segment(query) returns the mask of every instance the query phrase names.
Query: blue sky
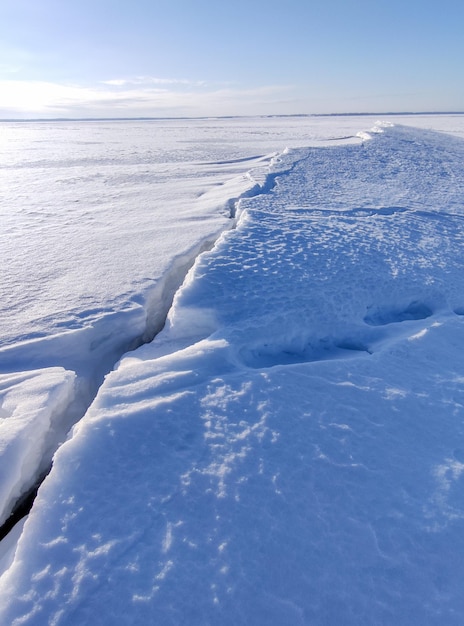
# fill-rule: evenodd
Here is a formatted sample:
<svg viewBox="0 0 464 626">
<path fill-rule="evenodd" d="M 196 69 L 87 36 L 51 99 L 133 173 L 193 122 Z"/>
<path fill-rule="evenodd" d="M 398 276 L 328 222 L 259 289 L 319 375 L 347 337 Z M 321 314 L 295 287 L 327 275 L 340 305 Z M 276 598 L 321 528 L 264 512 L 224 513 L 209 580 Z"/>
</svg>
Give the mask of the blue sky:
<svg viewBox="0 0 464 626">
<path fill-rule="evenodd" d="M 353 112 L 464 110 L 464 36 L 464 2 L 460 0 L 269 0 L 237 0 L 228 3 L 195 0 L 2 0 L 0 8 L 0 117 L 59 117 L 224 115 Z"/>
</svg>

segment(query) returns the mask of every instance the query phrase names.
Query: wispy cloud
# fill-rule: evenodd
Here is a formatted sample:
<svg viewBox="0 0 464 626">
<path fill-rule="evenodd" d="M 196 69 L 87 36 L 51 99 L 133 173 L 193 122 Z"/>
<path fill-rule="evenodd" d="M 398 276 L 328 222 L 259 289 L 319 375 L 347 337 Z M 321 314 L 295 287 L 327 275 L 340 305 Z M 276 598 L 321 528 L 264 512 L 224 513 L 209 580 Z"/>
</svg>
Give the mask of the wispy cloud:
<svg viewBox="0 0 464 626">
<path fill-rule="evenodd" d="M 209 86 L 204 83 L 145 77 L 139 77 L 128 79 L 111 79 L 92 86 L 71 85 L 40 81 L 20 81 L 10 80 L 0 81 L 0 118 L 65 117 L 110 117 L 224 115 L 266 113 L 275 112 L 275 106 L 290 89 L 285 86 L 271 86 L 248 89 L 230 88 Z"/>
<path fill-rule="evenodd" d="M 12 75 L 16 74 L 21 70 L 21 66 L 19 65 L 14 65 L 10 64 L 0 63 L 0 74 L 5 75 Z"/>
<path fill-rule="evenodd" d="M 118 87 L 135 86 L 133 85 L 142 86 L 149 86 L 158 85 L 199 87 L 207 85 L 204 81 L 194 81 L 185 79 L 152 77 L 146 76 L 135 76 L 137 77 L 123 78 L 119 78 L 102 81 L 101 84 Z"/>
</svg>

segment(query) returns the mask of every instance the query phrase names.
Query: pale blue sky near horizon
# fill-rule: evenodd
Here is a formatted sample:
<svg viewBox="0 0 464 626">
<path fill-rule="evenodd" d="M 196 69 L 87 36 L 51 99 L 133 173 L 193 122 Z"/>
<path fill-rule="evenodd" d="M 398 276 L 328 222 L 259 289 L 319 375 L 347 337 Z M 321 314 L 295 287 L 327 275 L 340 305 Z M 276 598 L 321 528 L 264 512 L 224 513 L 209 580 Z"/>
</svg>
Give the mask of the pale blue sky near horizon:
<svg viewBox="0 0 464 626">
<path fill-rule="evenodd" d="M 464 83 L 462 79 L 464 55 L 464 2 L 460 0 L 290 0 L 236 0 L 232 3 L 219 3 L 208 0 L 132 0 L 2 0 L 0 11 L 0 118 L 51 117 L 86 117 L 283 114 L 408 111 L 464 111 Z"/>
</svg>

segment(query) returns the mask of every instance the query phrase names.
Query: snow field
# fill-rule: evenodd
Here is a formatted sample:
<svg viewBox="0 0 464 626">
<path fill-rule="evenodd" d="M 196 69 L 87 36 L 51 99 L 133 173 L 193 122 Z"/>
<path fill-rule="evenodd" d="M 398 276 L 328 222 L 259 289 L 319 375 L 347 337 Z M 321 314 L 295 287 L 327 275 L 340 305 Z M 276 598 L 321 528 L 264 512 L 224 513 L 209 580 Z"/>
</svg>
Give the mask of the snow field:
<svg viewBox="0 0 464 626">
<path fill-rule="evenodd" d="M 43 432 L 36 437 L 37 449 L 17 443 L 14 463 L 29 467 L 19 480 L 9 457 L 0 455 L 0 483 L 5 487 L 6 501 L 0 500 L 4 518 L 16 502 L 10 495 L 26 493 L 36 482 L 72 425 L 84 414 L 107 373 L 124 353 L 151 339 L 161 329 L 175 293 L 198 254 L 211 247 L 221 231 L 232 227 L 238 200 L 267 189 L 269 168 L 277 147 L 283 150 L 286 143 L 340 141 L 335 125 L 285 119 L 276 121 L 256 118 L 252 120 L 163 122 L 1 124 L 0 145 L 3 226 L 0 249 L 2 296 L 0 307 L 0 372 L 8 376 L 35 370 L 35 381 L 44 380 L 43 390 L 26 384 L 23 393 L 14 394 L 20 404 L 10 411 L 16 415 L 29 415 L 28 402 L 38 406 L 44 398 L 43 414 L 53 413 L 55 426 L 48 432 L 48 423 L 42 420 Z M 48 389 L 48 374 L 53 375 L 57 366 L 77 375 L 73 394 L 54 408 Z M 7 439 L 0 441 L 12 454 L 11 427 Z M 342 128 L 355 126 L 345 119 L 337 124 Z M 357 141 L 352 133 L 341 141 Z M 41 442 L 47 440 L 46 452 Z"/>
<path fill-rule="evenodd" d="M 223 234 L 214 248 L 200 256 L 174 300 L 165 328 L 154 341 L 127 355 L 106 378 L 92 406 L 56 455 L 52 471 L 43 484 L 19 542 L 13 563 L 0 582 L 0 618 L 11 624 L 146 624 L 156 620 L 164 624 L 461 624 L 464 608 L 461 590 L 464 511 L 462 484 L 464 473 L 462 364 L 463 318 L 462 206 L 464 144 L 460 139 L 395 126 L 362 145 L 288 151 L 275 164 L 266 194 L 241 199 L 238 228 Z"/>
<path fill-rule="evenodd" d="M 41 163 L 39 170 L 28 163 L 18 164 L 18 171 L 31 168 L 38 178 L 33 187 L 40 194 L 49 194 L 50 209 L 46 211 L 26 206 L 16 215 L 10 206 L 8 236 L 30 229 L 30 237 L 17 254 L 9 238 L 4 249 L 4 315 L 0 319 L 4 339 L 0 352 L 0 369 L 6 380 L 15 379 L 15 393 L 8 394 L 9 412 L 21 426 L 23 418 L 30 421 L 31 405 L 39 415 L 53 416 L 53 427 L 48 419 L 33 419 L 34 433 L 30 428 L 20 437 L 11 420 L 0 431 L 0 524 L 5 521 L 20 496 L 28 491 L 48 468 L 54 451 L 65 439 L 71 427 L 85 413 L 104 377 L 124 353 L 153 338 L 163 325 L 174 294 L 197 255 L 211 247 L 221 231 L 232 226 L 231 213 L 240 195 L 256 193 L 260 183 L 248 172 L 230 177 L 240 166 L 235 163 L 210 163 L 199 183 L 187 168 L 181 191 L 167 202 L 170 210 L 156 223 L 152 211 L 139 210 L 135 216 L 130 209 L 122 212 L 122 202 L 131 204 L 130 196 L 141 193 L 139 180 L 131 180 L 129 190 L 114 196 L 114 182 L 108 199 L 108 187 L 89 184 L 96 174 L 88 172 L 86 164 L 69 163 L 60 156 L 54 167 L 64 177 L 56 182 L 70 184 L 75 195 L 84 187 L 87 195 L 80 198 L 84 208 L 70 212 L 58 204 L 50 192 L 39 188 L 42 168 L 52 168 L 51 164 Z M 73 391 L 64 398 L 49 393 L 49 383 L 56 378 L 57 366 L 66 370 L 64 377 L 76 378 Z M 153 241 L 148 244 L 148 237 L 158 239 L 158 252 L 154 256 L 158 278 L 139 280 L 140 271 L 152 270 L 150 262 L 145 256 L 153 247 Z M 266 178 L 262 171 L 272 159 L 271 155 L 248 158 L 242 168 L 253 164 L 258 180 Z M 87 187 L 94 193 L 99 192 L 101 205 L 92 211 Z M 16 293 L 11 281 L 17 281 L 24 293 L 12 305 L 10 289 Z M 136 278 L 143 284 L 132 285 L 133 294 L 120 294 L 120 290 Z M 94 288 L 92 307 L 85 307 L 89 299 L 80 288 L 90 291 Z M 77 167 L 84 181 L 77 182 L 72 178 Z M 106 170 L 108 163 L 94 162 L 95 169 Z M 21 261 L 29 258 L 17 273 L 13 264 Z M 113 164 L 113 177 L 122 176 L 118 166 Z M 39 225 L 27 223 L 33 213 Z M 49 278 L 36 274 L 46 268 Z M 17 190 L 9 181 L 13 197 Z M 125 275 L 120 261 L 127 263 Z M 43 285 L 42 293 L 37 293 L 37 285 Z M 28 306 L 20 305 L 23 297 Z M 108 287 L 115 292 L 109 296 Z M 18 404 L 12 407 L 13 397 Z"/>
</svg>

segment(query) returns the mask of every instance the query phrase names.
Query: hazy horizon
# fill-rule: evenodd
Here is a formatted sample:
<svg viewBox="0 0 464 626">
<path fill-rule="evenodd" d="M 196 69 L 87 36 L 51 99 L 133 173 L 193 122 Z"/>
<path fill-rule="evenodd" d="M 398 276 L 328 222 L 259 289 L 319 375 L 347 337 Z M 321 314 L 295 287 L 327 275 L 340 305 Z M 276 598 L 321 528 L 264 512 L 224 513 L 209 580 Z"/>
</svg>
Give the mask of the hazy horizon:
<svg viewBox="0 0 464 626">
<path fill-rule="evenodd" d="M 289 114 L 256 114 L 228 115 L 168 116 L 140 116 L 98 117 L 63 117 L 47 118 L 43 117 L 19 118 L 0 118 L 0 122 L 87 122 L 110 121 L 161 121 L 178 120 L 231 119 L 250 118 L 254 117 L 259 118 L 285 118 L 352 117 L 389 116 L 401 117 L 402 116 L 435 116 L 464 115 L 464 110 L 462 111 L 402 111 L 394 112 L 388 111 L 344 112 L 340 112 Z"/>
</svg>

